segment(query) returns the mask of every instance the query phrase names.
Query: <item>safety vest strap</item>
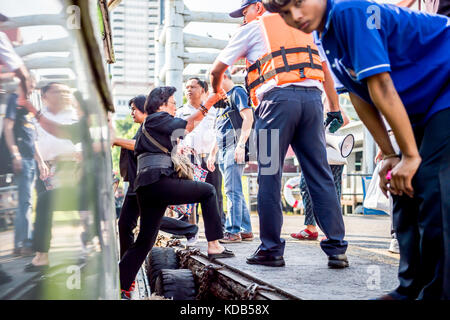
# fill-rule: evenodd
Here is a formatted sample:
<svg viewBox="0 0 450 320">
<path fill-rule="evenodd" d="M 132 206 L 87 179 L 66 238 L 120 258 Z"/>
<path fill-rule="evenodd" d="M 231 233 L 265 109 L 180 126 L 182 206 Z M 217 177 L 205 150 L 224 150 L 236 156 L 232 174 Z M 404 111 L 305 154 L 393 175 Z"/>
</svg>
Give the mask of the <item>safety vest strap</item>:
<svg viewBox="0 0 450 320">
<path fill-rule="evenodd" d="M 259 69 L 260 71 L 260 66 L 263 65 L 272 59 L 279 56 L 283 56 L 283 60 L 285 60 L 285 64 L 287 63 L 286 62 L 285 58 L 287 54 L 300 53 L 309 53 L 310 57 L 310 61 L 314 61 L 312 55 L 319 55 L 319 52 L 317 50 L 313 49 L 309 46 L 306 47 L 299 47 L 286 49 L 282 46 L 279 51 L 275 51 L 265 56 L 258 60 L 248 68 L 248 72 L 250 72 Z"/>
<path fill-rule="evenodd" d="M 260 75 L 260 77 L 251 83 L 249 83 L 247 87 L 249 91 L 268 80 L 273 77 L 277 74 L 294 70 L 299 70 L 301 78 L 305 78 L 304 72 L 304 68 L 309 68 L 323 70 L 322 65 L 315 64 L 310 62 L 306 62 L 308 63 L 302 63 L 291 65 L 286 65 L 272 70 L 268 72 L 263 75 Z M 287 70 L 287 67 L 289 71 L 285 71 Z"/>
</svg>

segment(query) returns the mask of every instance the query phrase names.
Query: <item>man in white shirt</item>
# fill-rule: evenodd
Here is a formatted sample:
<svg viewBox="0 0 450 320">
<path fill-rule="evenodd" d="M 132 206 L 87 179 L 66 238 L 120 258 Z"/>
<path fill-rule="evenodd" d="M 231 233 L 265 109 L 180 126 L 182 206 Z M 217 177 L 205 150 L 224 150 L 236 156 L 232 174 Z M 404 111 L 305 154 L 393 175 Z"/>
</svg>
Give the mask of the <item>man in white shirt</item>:
<svg viewBox="0 0 450 320">
<path fill-rule="evenodd" d="M 241 8 L 231 13 L 232 17 L 244 17 L 244 26 L 240 27 L 213 64 L 211 75 L 212 92 L 216 92 L 220 90 L 223 73 L 240 58 L 246 58 L 248 70 L 247 75 L 247 85 L 255 105 L 257 104 L 255 128 L 258 139 L 258 184 L 258 211 L 260 222 L 260 234 L 261 244 L 256 252 L 247 259 L 247 263 L 277 267 L 286 265 L 283 257 L 285 242 L 280 236 L 283 219 L 281 204 L 281 178 L 284 159 L 287 149 L 291 145 L 302 167 L 315 209 L 314 213 L 319 226 L 328 238 L 320 243 L 322 248 L 328 257 L 328 266 L 332 268 L 348 268 L 346 253 L 347 243 L 344 239 L 345 229 L 331 171 L 327 162 L 323 121 L 323 108 L 321 100 L 322 86 L 320 79 L 327 85 L 331 78 L 323 58 L 319 59 L 319 53 L 310 36 L 295 32 L 280 21 L 280 17 L 267 14 L 260 0 L 243 0 Z M 327 121 L 331 122 L 335 119 L 343 123 L 338 104 L 334 104 L 329 106 L 332 112 L 327 114 Z M 329 101 L 335 101 L 337 95 L 331 98 L 330 91 L 326 90 Z M 268 70 L 274 70 L 276 77 L 270 76 Z M 267 63 L 272 63 L 276 66 L 272 68 Z M 255 78 L 255 72 L 259 72 L 259 76 Z M 323 65 L 317 65 L 320 59 Z M 265 62 L 263 56 L 269 57 Z"/>
<path fill-rule="evenodd" d="M 51 82 L 41 88 L 41 94 L 42 100 L 45 106 L 42 112 L 46 117 L 60 124 L 72 124 L 78 121 L 78 117 L 73 106 L 73 96 L 70 88 L 64 84 L 56 82 Z M 36 184 L 36 189 L 38 193 L 54 187 L 52 179 L 55 169 L 55 162 L 57 158 L 63 156 L 72 159 L 82 151 L 69 139 L 62 139 L 50 134 L 38 125 L 37 128 L 37 143 L 43 159 L 47 164 L 50 170 L 50 177 L 45 182 L 39 181 Z"/>
<path fill-rule="evenodd" d="M 211 172 L 207 167 L 207 160 L 212 149 L 215 143 L 215 134 L 214 123 L 217 110 L 212 107 L 201 123 L 180 142 L 180 146 L 192 154 L 193 161 L 209 172 L 208 173 L 205 182 L 212 184 L 216 189 L 219 208 L 221 215 L 222 227 L 224 227 L 225 217 L 223 210 L 222 183 L 222 176 L 219 170 Z M 185 92 L 188 102 L 176 111 L 176 117 L 186 119 L 198 110 L 202 102 L 202 98 L 208 90 L 208 86 L 206 82 L 194 77 L 187 81 L 185 87 Z"/>
</svg>

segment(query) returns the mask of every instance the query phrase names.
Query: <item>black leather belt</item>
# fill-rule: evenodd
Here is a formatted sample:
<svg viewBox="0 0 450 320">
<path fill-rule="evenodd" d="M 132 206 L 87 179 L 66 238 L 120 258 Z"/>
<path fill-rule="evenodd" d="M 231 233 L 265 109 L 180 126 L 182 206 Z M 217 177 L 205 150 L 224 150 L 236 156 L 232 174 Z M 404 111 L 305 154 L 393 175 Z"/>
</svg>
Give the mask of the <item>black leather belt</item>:
<svg viewBox="0 0 450 320">
<path fill-rule="evenodd" d="M 173 165 L 171 157 L 167 154 L 157 153 L 144 153 L 140 155 L 139 155 L 137 159 L 137 171 L 138 173 L 145 168 L 169 168 Z"/>
</svg>

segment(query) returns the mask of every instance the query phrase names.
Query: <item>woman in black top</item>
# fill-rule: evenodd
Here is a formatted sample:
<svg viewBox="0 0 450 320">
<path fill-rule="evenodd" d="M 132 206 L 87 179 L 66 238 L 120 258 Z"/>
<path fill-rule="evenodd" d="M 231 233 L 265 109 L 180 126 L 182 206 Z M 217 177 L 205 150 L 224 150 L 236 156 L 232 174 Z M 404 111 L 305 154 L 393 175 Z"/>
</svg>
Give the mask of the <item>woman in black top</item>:
<svg viewBox="0 0 450 320">
<path fill-rule="evenodd" d="M 134 185 L 138 200 L 141 219 L 140 224 L 140 231 L 136 241 L 125 253 L 119 265 L 121 285 L 122 290 L 128 291 L 139 269 L 156 240 L 162 218 L 167 206 L 188 203 L 201 203 L 206 236 L 208 243 L 208 257 L 213 258 L 223 258 L 235 256 L 232 252 L 226 249 L 217 241 L 223 237 L 216 193 L 214 187 L 207 183 L 181 179 L 177 177 L 169 156 L 164 158 L 165 154 L 141 132 L 137 137 L 135 147 L 135 153 L 138 158 L 138 172 Z M 145 110 L 148 115 L 143 125 L 150 135 L 170 152 L 176 144 L 177 139 L 192 131 L 203 118 L 214 103 L 226 97 L 224 93 L 213 94 L 201 109 L 186 120 L 175 118 L 176 105 L 173 94 L 177 90 L 173 87 L 158 87 L 151 91 L 146 101 Z M 148 156 L 154 158 L 147 162 L 140 160 Z"/>
</svg>

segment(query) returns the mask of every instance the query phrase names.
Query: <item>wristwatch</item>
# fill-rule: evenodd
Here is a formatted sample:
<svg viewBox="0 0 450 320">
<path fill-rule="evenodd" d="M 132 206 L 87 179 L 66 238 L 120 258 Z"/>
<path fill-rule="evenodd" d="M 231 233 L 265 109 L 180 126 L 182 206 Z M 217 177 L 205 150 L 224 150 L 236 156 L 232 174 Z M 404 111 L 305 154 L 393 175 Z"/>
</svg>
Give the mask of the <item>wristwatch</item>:
<svg viewBox="0 0 450 320">
<path fill-rule="evenodd" d="M 238 144 L 237 147 L 244 149 L 245 149 L 245 144 Z"/>
</svg>

